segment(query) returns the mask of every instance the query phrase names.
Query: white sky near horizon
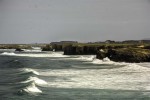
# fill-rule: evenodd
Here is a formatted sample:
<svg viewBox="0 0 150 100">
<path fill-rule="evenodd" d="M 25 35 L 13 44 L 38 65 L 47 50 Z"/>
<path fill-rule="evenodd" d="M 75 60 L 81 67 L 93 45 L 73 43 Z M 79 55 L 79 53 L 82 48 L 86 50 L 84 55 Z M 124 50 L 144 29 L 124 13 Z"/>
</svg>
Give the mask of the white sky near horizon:
<svg viewBox="0 0 150 100">
<path fill-rule="evenodd" d="M 92 41 L 102 41 L 110 39 L 111 40 L 128 40 L 132 39 L 136 40 L 139 39 L 150 38 L 150 0 L 0 0 L 0 43 L 48 43 L 52 41 L 74 40 L 83 42 Z"/>
</svg>

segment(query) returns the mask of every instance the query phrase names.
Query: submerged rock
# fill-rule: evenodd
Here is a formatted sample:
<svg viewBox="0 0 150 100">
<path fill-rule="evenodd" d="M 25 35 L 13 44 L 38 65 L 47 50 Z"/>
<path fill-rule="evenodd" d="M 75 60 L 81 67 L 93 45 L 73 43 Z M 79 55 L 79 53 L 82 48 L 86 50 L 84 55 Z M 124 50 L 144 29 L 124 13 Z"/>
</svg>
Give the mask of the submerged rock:
<svg viewBox="0 0 150 100">
<path fill-rule="evenodd" d="M 97 53 L 97 56 L 95 56 L 99 59 L 102 59 L 108 57 L 110 60 L 118 62 L 137 62 L 135 63 L 144 62 L 150 62 L 150 50 L 146 49 L 132 48 L 122 48 L 118 49 L 106 49 L 102 51 L 103 50 L 99 50 Z"/>
<path fill-rule="evenodd" d="M 14 51 L 20 51 L 18 52 L 25 51 L 23 50 L 19 48 L 18 48 Z"/>
</svg>

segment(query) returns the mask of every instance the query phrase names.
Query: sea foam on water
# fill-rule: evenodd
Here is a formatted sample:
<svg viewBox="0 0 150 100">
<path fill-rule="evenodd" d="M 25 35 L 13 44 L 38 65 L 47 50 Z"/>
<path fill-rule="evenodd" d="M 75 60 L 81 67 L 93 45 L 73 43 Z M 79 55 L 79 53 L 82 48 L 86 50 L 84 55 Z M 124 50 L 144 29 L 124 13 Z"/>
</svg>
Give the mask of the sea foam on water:
<svg viewBox="0 0 150 100">
<path fill-rule="evenodd" d="M 24 53 L 20 54 L 19 52 L 19 54 L 12 52 L 3 52 L 5 53 L 1 53 L 1 55 L 12 56 L 16 56 L 29 57 L 57 57 L 61 58 L 66 57 L 70 57 L 62 54 L 64 53 L 60 52 L 56 52 L 42 53 L 33 54 L 29 53 Z"/>
<path fill-rule="evenodd" d="M 42 91 L 36 87 L 34 83 L 32 83 L 32 84 L 25 88 L 23 90 L 29 93 L 42 93 Z"/>
<path fill-rule="evenodd" d="M 39 75 L 40 74 L 36 71 L 30 68 L 24 68 L 26 69 L 22 69 L 22 71 L 27 72 L 31 72 L 35 74 L 35 75 Z"/>
</svg>

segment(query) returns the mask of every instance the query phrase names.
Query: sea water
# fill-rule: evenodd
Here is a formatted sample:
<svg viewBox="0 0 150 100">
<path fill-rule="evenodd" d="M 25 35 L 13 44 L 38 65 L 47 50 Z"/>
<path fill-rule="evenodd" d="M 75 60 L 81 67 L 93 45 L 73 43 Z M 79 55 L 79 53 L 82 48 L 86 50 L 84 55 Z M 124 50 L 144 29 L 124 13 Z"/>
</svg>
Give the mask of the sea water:
<svg viewBox="0 0 150 100">
<path fill-rule="evenodd" d="M 69 56 L 63 55 L 63 52 L 39 52 L 35 51 L 17 52 L 13 50 L 4 50 L 6 51 L 1 50 L 0 53 L 0 100 L 150 100 L 150 63 L 126 63 L 122 62 L 122 63 L 110 61 L 108 58 L 101 60 L 95 58 L 95 55 L 85 55 L 81 56 L 79 55 L 73 56 Z"/>
</svg>

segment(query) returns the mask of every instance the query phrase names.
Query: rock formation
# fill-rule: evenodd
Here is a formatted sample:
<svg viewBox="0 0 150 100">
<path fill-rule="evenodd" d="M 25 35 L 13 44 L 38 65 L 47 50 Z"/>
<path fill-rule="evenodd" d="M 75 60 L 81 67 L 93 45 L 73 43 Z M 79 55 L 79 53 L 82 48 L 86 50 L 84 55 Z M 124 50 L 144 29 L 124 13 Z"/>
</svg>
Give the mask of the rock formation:
<svg viewBox="0 0 150 100">
<path fill-rule="evenodd" d="M 106 49 L 102 51 L 100 49 L 97 53 L 97 56 L 95 56 L 99 59 L 102 59 L 106 57 L 108 57 L 110 60 L 118 62 L 137 62 L 135 63 L 144 62 L 150 62 L 150 50 L 146 49 L 134 48 L 123 48 L 119 49 Z"/>
<path fill-rule="evenodd" d="M 101 46 L 97 47 L 99 46 L 73 46 L 71 45 L 64 48 L 64 54 L 67 55 L 95 55 L 100 48 L 105 48 L 103 46 L 99 47 Z"/>
<path fill-rule="evenodd" d="M 25 51 L 19 48 L 16 48 L 15 52 L 16 51 L 20 52 Z"/>
</svg>

